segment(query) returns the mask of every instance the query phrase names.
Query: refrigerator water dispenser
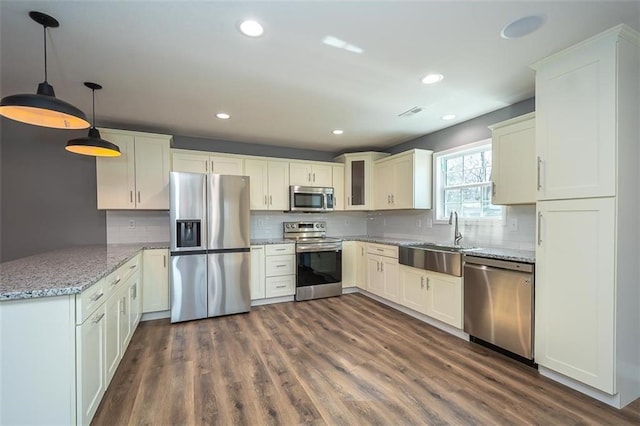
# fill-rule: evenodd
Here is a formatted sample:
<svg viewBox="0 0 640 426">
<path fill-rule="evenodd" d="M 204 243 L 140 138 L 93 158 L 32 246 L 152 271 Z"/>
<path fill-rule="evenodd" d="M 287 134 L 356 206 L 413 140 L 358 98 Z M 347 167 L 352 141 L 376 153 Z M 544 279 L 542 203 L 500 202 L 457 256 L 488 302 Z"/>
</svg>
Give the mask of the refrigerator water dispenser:
<svg viewBox="0 0 640 426">
<path fill-rule="evenodd" d="M 196 247 L 201 247 L 201 220 L 177 220 L 176 223 L 177 248 Z"/>
</svg>

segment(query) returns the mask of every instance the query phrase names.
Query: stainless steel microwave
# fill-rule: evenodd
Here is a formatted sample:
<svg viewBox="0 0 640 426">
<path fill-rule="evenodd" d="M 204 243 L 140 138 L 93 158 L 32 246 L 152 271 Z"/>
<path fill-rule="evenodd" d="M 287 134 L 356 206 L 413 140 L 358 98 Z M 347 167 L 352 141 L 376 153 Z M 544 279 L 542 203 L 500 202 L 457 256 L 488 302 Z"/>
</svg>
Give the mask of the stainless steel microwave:
<svg viewBox="0 0 640 426">
<path fill-rule="evenodd" d="M 311 212 L 326 212 L 333 211 L 334 207 L 334 188 L 329 187 L 290 186 L 290 211 Z"/>
</svg>

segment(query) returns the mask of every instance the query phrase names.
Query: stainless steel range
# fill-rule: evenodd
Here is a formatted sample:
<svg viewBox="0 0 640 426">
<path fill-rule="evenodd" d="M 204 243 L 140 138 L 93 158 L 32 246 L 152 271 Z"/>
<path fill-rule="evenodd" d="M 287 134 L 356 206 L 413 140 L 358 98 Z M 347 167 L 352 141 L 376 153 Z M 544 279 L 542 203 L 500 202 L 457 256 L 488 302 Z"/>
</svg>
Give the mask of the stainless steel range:
<svg viewBox="0 0 640 426">
<path fill-rule="evenodd" d="M 340 239 L 326 237 L 326 222 L 284 222 L 284 239 L 296 240 L 296 260 L 297 264 L 296 285 L 296 300 L 299 301 L 342 295 L 342 243 Z"/>
</svg>

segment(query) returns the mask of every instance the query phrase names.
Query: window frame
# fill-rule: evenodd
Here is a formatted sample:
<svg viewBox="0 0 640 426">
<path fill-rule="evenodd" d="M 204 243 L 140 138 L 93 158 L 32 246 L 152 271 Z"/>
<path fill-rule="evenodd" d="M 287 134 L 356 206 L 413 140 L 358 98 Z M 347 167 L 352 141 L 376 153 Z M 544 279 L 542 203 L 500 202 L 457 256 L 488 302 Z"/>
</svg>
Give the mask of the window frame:
<svg viewBox="0 0 640 426">
<path fill-rule="evenodd" d="M 449 217 L 442 217 L 444 210 L 444 180 L 443 171 L 440 166 L 442 158 L 460 156 L 482 151 L 488 146 L 492 152 L 492 139 L 489 138 L 442 151 L 437 152 L 433 154 L 433 218 L 432 220 L 434 224 L 448 224 Z M 487 224 L 506 223 L 506 216 L 504 206 L 494 205 L 494 207 L 500 208 L 500 216 L 472 217 L 467 217 L 459 216 L 459 222 L 470 224 Z M 485 187 L 487 183 L 475 184 L 465 184 L 471 187 Z M 491 165 L 493 174 L 495 166 L 492 161 Z M 461 183 L 460 188 L 466 185 Z M 488 181 L 490 185 L 492 181 Z"/>
</svg>

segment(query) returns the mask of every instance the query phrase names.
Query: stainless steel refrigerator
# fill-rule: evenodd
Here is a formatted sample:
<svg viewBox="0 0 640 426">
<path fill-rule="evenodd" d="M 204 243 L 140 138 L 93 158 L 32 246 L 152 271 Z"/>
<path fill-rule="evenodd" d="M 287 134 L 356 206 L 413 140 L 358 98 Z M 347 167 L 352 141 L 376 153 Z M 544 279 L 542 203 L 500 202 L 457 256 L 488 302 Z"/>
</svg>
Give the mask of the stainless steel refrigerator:
<svg viewBox="0 0 640 426">
<path fill-rule="evenodd" d="M 171 323 L 216 316 L 250 311 L 250 197 L 249 177 L 243 176 L 170 172 L 170 214 L 171 230 L 170 239 L 171 261 L 170 277 L 171 293 Z"/>
</svg>

